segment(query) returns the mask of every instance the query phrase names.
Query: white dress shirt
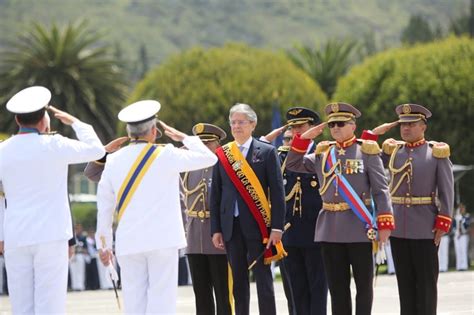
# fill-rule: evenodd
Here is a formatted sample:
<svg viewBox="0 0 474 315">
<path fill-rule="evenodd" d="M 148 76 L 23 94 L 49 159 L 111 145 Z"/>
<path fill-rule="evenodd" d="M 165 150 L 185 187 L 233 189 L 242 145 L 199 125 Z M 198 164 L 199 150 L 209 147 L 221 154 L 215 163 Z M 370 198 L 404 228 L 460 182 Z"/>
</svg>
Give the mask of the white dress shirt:
<svg viewBox="0 0 474 315">
<path fill-rule="evenodd" d="M 104 147 L 91 126 L 77 120 L 72 126 L 79 140 L 74 140 L 58 135 L 41 135 L 37 133 L 31 133 L 15 135 L 0 144 L 0 177 L 7 202 L 7 207 L 4 211 L 0 208 L 0 231 L 0 241 L 4 240 L 6 249 L 68 239 L 72 238 L 72 224 L 68 198 L 67 181 L 69 164 L 84 163 L 101 158 L 105 153 Z"/>
<path fill-rule="evenodd" d="M 116 231 L 116 245 L 115 250 L 117 256 L 135 254 L 143 252 L 167 248 L 180 248 L 185 247 L 186 243 L 180 208 L 179 187 L 180 173 L 201 169 L 214 165 L 217 161 L 217 157 L 204 145 L 198 137 L 186 137 L 182 142 L 189 150 L 179 149 L 170 144 L 163 147 L 160 154 L 153 162 L 138 186 L 127 207 L 124 211 Z M 98 210 L 96 240 L 98 247 L 102 249 L 101 236 L 106 238 L 106 248 L 110 249 L 112 245 L 112 224 L 118 192 L 131 167 L 144 147 L 144 143 L 134 144 L 130 145 L 108 156 L 102 176 L 98 186 L 97 201 Z"/>
</svg>

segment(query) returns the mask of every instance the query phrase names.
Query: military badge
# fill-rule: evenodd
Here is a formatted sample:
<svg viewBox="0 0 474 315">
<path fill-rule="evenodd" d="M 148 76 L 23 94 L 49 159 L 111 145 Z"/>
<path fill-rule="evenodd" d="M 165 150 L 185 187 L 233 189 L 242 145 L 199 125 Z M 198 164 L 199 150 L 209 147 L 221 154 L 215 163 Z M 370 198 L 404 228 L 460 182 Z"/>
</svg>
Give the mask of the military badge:
<svg viewBox="0 0 474 315">
<path fill-rule="evenodd" d="M 295 116 L 302 112 L 302 109 L 294 109 L 290 111 L 289 110 L 288 114 L 294 116 Z"/>
<path fill-rule="evenodd" d="M 405 114 L 410 114 L 411 112 L 411 108 L 409 104 L 404 104 L 402 108 L 402 112 Z"/>
<path fill-rule="evenodd" d="M 376 240 L 377 236 L 377 231 L 375 229 L 371 228 L 369 228 L 367 232 L 367 235 L 368 239 L 373 241 Z"/>
<path fill-rule="evenodd" d="M 200 123 L 195 126 L 195 130 L 196 134 L 199 134 L 203 132 L 205 127 L 204 124 Z"/>
<path fill-rule="evenodd" d="M 339 104 L 337 103 L 333 103 L 332 102 L 331 107 L 332 112 L 336 113 L 339 112 Z"/>
<path fill-rule="evenodd" d="M 354 174 L 363 173 L 364 171 L 364 167 L 363 160 L 355 159 L 346 159 L 344 167 L 345 171 L 345 174 Z"/>
</svg>

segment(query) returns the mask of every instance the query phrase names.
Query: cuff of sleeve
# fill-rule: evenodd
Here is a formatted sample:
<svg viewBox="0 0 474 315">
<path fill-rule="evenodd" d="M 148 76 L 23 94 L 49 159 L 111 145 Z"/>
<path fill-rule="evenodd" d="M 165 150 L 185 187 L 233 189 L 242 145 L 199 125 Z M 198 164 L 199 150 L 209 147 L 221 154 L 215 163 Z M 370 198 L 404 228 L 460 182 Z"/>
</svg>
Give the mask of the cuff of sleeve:
<svg viewBox="0 0 474 315">
<path fill-rule="evenodd" d="M 395 228 L 395 221 L 393 215 L 390 213 L 382 213 L 377 216 L 377 225 L 379 230 L 394 230 Z"/>
<path fill-rule="evenodd" d="M 311 140 L 309 139 L 301 139 L 301 136 L 298 134 L 296 134 L 293 139 L 292 144 L 291 150 L 296 152 L 299 153 L 306 153 L 307 149 L 311 142 Z"/>
<path fill-rule="evenodd" d="M 273 231 L 282 233 L 284 232 L 280 229 L 273 228 L 271 229 L 272 233 Z"/>
<path fill-rule="evenodd" d="M 437 229 L 441 230 L 447 233 L 449 232 L 451 225 L 451 221 L 453 220 L 449 217 L 444 215 L 437 215 L 434 228 Z"/>
<path fill-rule="evenodd" d="M 107 155 L 110 153 L 106 152 L 104 156 L 100 159 L 93 162 L 100 165 L 102 165 L 106 163 Z"/>
<path fill-rule="evenodd" d="M 371 130 L 364 130 L 361 136 L 361 139 L 365 140 L 369 140 L 376 141 L 378 140 L 378 135 L 374 134 Z"/>
</svg>

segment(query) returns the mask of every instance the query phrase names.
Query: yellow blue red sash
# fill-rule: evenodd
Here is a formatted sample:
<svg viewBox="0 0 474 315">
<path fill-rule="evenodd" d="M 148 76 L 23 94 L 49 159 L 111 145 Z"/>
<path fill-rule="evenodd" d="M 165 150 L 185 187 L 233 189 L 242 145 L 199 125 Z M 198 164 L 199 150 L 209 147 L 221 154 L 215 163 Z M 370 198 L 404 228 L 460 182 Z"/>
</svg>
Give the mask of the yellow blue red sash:
<svg viewBox="0 0 474 315">
<path fill-rule="evenodd" d="M 271 216 L 270 205 L 259 180 L 251 167 L 242 154 L 235 142 L 230 142 L 215 151 L 225 171 L 247 205 L 252 215 L 258 224 L 264 245 L 268 242 L 268 230 L 271 224 Z M 272 261 L 280 259 L 287 255 L 280 241 L 280 243 L 264 252 L 264 263 L 268 265 Z"/>
<path fill-rule="evenodd" d="M 149 143 L 143 148 L 130 170 L 122 184 L 117 197 L 116 210 L 118 212 L 117 221 L 121 221 L 120 220 L 125 210 L 143 177 L 154 160 L 159 155 L 162 147 Z"/>
<path fill-rule="evenodd" d="M 351 209 L 356 216 L 364 223 L 367 230 L 367 235 L 369 239 L 374 240 L 376 237 L 377 224 L 373 216 L 357 193 L 355 192 L 353 188 L 349 182 L 340 172 L 336 167 L 334 171 L 340 182 L 333 181 L 333 183 L 336 188 L 345 201 L 349 204 Z M 336 164 L 335 147 L 334 145 L 329 151 L 326 165 L 326 171 L 330 170 L 332 166 Z"/>
</svg>

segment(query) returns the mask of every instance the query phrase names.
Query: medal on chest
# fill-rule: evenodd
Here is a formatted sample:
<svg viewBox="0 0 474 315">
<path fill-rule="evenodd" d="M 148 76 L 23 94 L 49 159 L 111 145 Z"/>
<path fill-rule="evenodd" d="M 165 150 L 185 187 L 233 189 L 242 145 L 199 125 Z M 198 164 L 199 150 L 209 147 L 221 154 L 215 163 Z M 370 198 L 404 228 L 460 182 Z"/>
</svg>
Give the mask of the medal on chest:
<svg viewBox="0 0 474 315">
<path fill-rule="evenodd" d="M 364 173 L 364 167 L 363 160 L 359 159 L 346 159 L 344 163 L 344 170 L 345 174 L 355 174 Z"/>
</svg>

